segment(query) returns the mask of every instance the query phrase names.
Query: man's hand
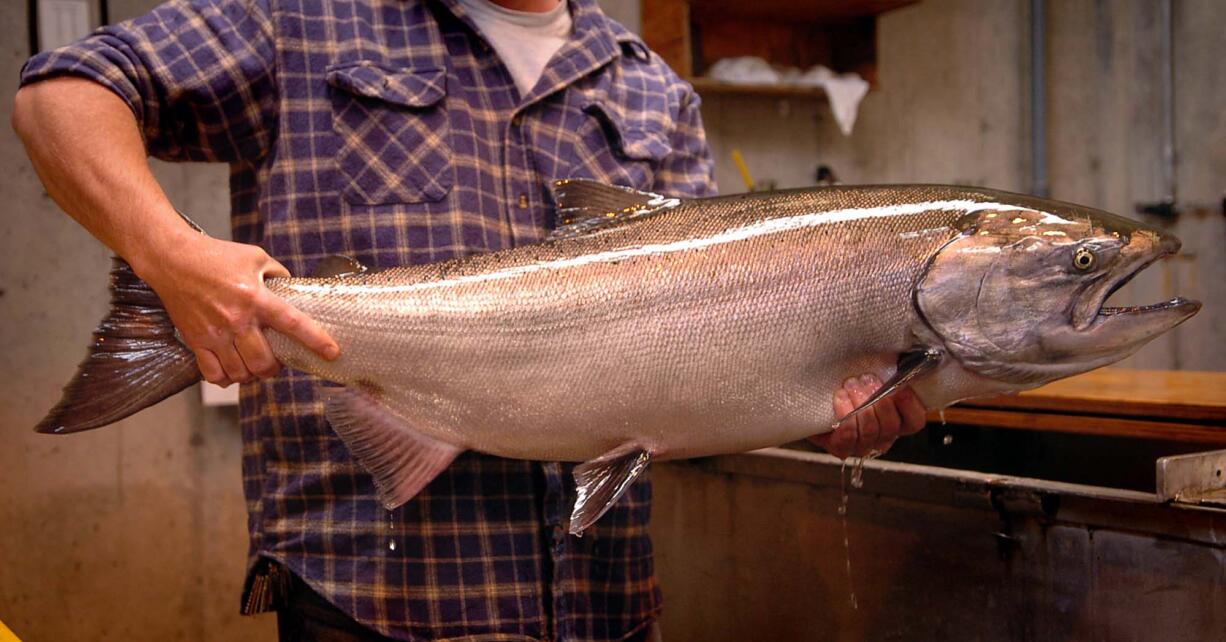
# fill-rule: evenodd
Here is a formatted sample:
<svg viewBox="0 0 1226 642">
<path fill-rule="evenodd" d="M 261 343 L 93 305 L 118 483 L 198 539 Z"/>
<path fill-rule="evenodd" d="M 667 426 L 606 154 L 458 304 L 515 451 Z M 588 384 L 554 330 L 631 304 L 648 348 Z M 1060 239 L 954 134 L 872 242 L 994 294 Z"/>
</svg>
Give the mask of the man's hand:
<svg viewBox="0 0 1226 642">
<path fill-rule="evenodd" d="M 835 431 L 809 438 L 811 442 L 840 458 L 852 456 L 862 457 L 874 452 L 880 453 L 888 450 L 899 436 L 913 434 L 924 428 L 926 421 L 926 409 L 912 390 L 908 387 L 902 387 L 886 398 L 879 401 L 870 409 L 840 424 Z M 834 396 L 833 407 L 835 417 L 844 417 L 858 407 L 883 385 L 882 381 L 874 375 L 848 378 Z"/>
<path fill-rule="evenodd" d="M 158 293 L 186 345 L 194 351 L 204 379 L 223 386 L 277 373 L 280 368 L 260 329 L 269 326 L 298 341 L 325 359 L 336 359 L 340 350 L 325 331 L 308 317 L 268 291 L 262 280 L 270 276 L 290 276 L 287 270 L 258 247 L 216 240 L 195 232 L 181 220 L 152 175 L 136 118 L 123 100 L 100 84 L 82 78 L 60 77 L 22 87 L 14 102 L 12 125 L 25 144 L 35 170 L 58 205 L 133 267 L 134 271 Z"/>
<path fill-rule="evenodd" d="M 158 293 L 185 344 L 194 352 L 201 372 L 206 380 L 221 386 L 276 374 L 281 368 L 262 332 L 262 327 L 270 327 L 300 342 L 324 359 L 331 360 L 339 356 L 339 348 L 326 332 L 309 317 L 269 291 L 263 283 L 265 277 L 289 277 L 289 271 L 258 247 L 218 240 L 187 230 L 181 242 L 168 252 L 159 252 L 157 260 L 132 267 Z"/>
</svg>

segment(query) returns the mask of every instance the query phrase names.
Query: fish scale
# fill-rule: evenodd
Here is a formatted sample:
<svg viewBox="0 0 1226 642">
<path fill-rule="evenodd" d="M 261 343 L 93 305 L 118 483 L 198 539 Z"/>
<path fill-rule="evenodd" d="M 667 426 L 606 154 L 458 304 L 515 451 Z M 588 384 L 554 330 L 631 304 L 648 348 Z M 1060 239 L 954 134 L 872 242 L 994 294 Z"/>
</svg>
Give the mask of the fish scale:
<svg viewBox="0 0 1226 642">
<path fill-rule="evenodd" d="M 1179 241 L 1167 233 L 1098 210 L 985 189 L 942 186 L 873 186 L 806 189 L 685 201 L 587 180 L 557 182 L 559 227 L 545 243 L 438 263 L 371 272 L 347 258 L 325 261 L 317 277 L 268 279 L 267 288 L 316 320 L 341 347 L 342 356 L 329 363 L 275 330 L 264 330 L 275 355 L 286 365 L 343 385 L 324 389 L 329 423 L 371 475 L 389 509 L 407 501 L 466 449 L 527 460 L 576 461 L 577 496 L 569 531 L 580 534 L 613 504 L 651 461 L 752 450 L 830 431 L 837 422 L 866 411 L 899 386 L 910 385 L 928 408 L 942 408 L 960 399 L 1023 389 L 1113 362 L 1195 314 L 1200 304 L 1179 299 L 1151 306 L 1112 309 L 1103 305 L 1109 294 L 1155 259 L 1177 252 Z M 70 433 L 112 423 L 199 380 L 189 349 L 179 343 L 157 296 L 119 260 L 112 273 L 113 310 L 96 333 L 89 356 L 38 430 Z M 887 383 L 847 417 L 834 417 L 831 399 L 848 377 L 874 373 Z"/>
<path fill-rule="evenodd" d="M 967 211 L 941 208 L 829 225 L 813 214 L 879 207 L 885 199 L 867 191 L 858 200 L 839 190 L 809 191 L 762 199 L 737 197 L 683 204 L 645 220 L 597 233 L 455 262 L 440 269 L 420 265 L 341 279 L 276 279 L 267 286 L 316 320 L 345 348 L 342 358 L 328 363 L 272 330 L 268 335 L 278 357 L 330 380 L 350 384 L 362 379 L 398 382 L 384 388 L 379 400 L 419 430 L 473 449 L 507 457 L 583 461 L 634 440 L 662 459 L 748 450 L 827 431 L 833 422 L 831 396 L 847 377 L 869 371 L 889 376 L 897 354 L 908 347 L 915 316 L 907 298 L 925 259 L 957 232 L 950 226 Z M 900 238 L 900 233 L 934 229 L 943 233 Z"/>
</svg>

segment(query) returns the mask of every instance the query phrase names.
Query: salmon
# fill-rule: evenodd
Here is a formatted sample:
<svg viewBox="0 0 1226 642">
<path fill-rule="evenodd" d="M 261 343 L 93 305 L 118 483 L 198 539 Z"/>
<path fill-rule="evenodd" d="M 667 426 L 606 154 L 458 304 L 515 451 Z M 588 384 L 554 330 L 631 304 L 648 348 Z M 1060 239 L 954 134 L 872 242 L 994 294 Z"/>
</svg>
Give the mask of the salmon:
<svg viewBox="0 0 1226 642">
<path fill-rule="evenodd" d="M 651 461 L 748 451 L 830 431 L 845 417 L 833 417 L 832 396 L 847 377 L 874 372 L 887 384 L 852 414 L 865 411 L 898 387 L 909 384 L 928 408 L 941 408 L 962 399 L 1021 390 L 1113 363 L 1194 315 L 1201 304 L 1180 298 L 1148 306 L 1106 307 L 1107 297 L 1145 267 L 1178 251 L 1180 240 L 1160 229 L 1091 208 L 981 188 L 919 185 L 825 187 L 687 200 L 580 180 L 556 183 L 559 226 L 544 243 L 437 263 L 371 271 L 349 259 L 331 259 L 311 278 L 269 278 L 266 287 L 321 323 L 341 348 L 343 356 L 329 363 L 282 334 L 265 330 L 273 351 L 284 364 L 341 385 L 324 388 L 329 423 L 375 480 L 381 499 L 390 508 L 405 503 L 466 449 L 519 459 L 584 462 L 574 469 L 578 495 L 568 528 L 580 534 L 608 509 Z M 191 351 L 180 343 L 155 294 L 118 259 L 113 277 L 114 309 L 97 331 L 89 356 L 38 430 L 65 434 L 113 423 L 200 380 Z"/>
</svg>

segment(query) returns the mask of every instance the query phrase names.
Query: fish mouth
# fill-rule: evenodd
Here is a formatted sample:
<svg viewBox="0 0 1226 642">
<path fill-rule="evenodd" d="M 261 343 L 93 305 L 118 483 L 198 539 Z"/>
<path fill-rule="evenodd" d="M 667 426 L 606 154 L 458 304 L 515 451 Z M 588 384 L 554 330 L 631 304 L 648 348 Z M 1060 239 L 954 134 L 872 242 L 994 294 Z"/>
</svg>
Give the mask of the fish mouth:
<svg viewBox="0 0 1226 642">
<path fill-rule="evenodd" d="M 1180 243 L 1174 236 L 1164 235 L 1152 244 L 1159 250 L 1146 259 L 1134 262 L 1113 279 L 1102 286 L 1092 289 L 1087 295 L 1088 303 L 1079 310 L 1083 323 L 1079 324 L 1085 330 L 1099 330 L 1102 325 L 1120 326 L 1121 333 L 1133 335 L 1128 343 L 1146 340 L 1177 325 L 1198 312 L 1202 304 L 1197 301 L 1178 296 L 1168 300 L 1147 305 L 1123 306 L 1107 306 L 1106 302 L 1117 292 L 1144 270 L 1157 262 L 1174 256 L 1179 251 Z M 1122 336 L 1115 339 L 1125 339 L 1129 337 Z"/>
<path fill-rule="evenodd" d="M 1167 301 L 1143 306 L 1110 307 L 1104 306 L 1098 311 L 1098 316 L 1103 317 L 1108 317 L 1123 314 L 1140 314 L 1184 307 L 1191 305 L 1199 309 L 1200 302 L 1177 296 Z"/>
</svg>

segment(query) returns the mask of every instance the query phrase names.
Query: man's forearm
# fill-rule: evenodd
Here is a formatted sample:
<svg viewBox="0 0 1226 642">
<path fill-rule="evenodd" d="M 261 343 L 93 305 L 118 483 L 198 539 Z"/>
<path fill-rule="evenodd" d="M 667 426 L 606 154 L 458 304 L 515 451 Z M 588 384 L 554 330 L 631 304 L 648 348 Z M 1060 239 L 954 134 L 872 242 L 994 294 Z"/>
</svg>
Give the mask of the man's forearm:
<svg viewBox="0 0 1226 642">
<path fill-rule="evenodd" d="M 158 263 L 166 252 L 179 247 L 195 233 L 177 215 L 149 168 L 145 147 L 136 120 L 128 106 L 107 88 L 87 79 L 62 77 L 27 85 L 16 94 L 11 124 L 23 142 L 35 169 L 51 197 L 65 211 L 102 242 L 133 265 L 139 275 Z"/>
</svg>

